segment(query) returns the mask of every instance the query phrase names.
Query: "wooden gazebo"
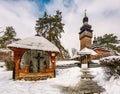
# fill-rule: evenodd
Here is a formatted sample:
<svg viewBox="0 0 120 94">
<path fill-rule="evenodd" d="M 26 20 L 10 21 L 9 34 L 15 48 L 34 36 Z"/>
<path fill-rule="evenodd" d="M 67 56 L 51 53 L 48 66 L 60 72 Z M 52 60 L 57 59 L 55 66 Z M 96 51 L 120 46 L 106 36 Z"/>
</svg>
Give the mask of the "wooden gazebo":
<svg viewBox="0 0 120 94">
<path fill-rule="evenodd" d="M 13 72 L 13 79 L 18 80 L 22 79 L 29 80 L 38 80 L 42 79 L 51 78 L 55 77 L 55 73 L 56 59 L 55 59 L 59 52 L 59 49 L 53 44 L 46 39 L 41 36 L 34 36 L 21 40 L 18 41 L 8 45 L 8 49 L 9 47 L 13 52 L 14 50 L 14 58 L 15 66 Z"/>
</svg>

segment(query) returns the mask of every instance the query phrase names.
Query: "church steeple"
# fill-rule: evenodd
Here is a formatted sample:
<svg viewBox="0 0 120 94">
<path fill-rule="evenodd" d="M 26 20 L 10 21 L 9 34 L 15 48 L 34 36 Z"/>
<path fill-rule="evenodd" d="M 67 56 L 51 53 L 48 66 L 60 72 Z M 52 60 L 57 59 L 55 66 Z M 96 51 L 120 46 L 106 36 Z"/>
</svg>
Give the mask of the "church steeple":
<svg viewBox="0 0 120 94">
<path fill-rule="evenodd" d="M 83 31 L 87 31 L 92 32 L 94 30 L 91 30 L 91 28 L 92 26 L 88 24 L 88 17 L 86 15 L 86 9 L 85 11 L 85 17 L 83 19 L 83 25 L 80 29 L 80 33 L 85 32 Z"/>
<path fill-rule="evenodd" d="M 86 16 L 86 12 L 87 10 L 85 8 L 85 18 Z"/>
<path fill-rule="evenodd" d="M 88 23 L 88 17 L 86 15 L 86 9 L 85 11 L 85 17 L 83 19 L 83 24 Z"/>
<path fill-rule="evenodd" d="M 83 49 L 85 47 L 91 48 L 92 47 L 91 42 L 93 29 L 92 31 L 91 28 L 92 26 L 88 24 L 88 18 L 86 14 L 86 9 L 85 11 L 85 16 L 83 18 L 83 25 L 80 29 L 80 34 L 79 32 L 80 37 L 80 41 L 81 45 L 80 43 L 80 49 Z"/>
</svg>

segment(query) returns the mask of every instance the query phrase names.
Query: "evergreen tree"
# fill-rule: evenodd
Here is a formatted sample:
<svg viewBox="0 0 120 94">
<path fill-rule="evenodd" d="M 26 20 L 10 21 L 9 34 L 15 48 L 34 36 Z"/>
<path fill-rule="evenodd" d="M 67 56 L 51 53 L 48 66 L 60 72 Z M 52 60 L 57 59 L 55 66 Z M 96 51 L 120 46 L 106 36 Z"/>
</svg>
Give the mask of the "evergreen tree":
<svg viewBox="0 0 120 94">
<path fill-rule="evenodd" d="M 107 47 L 108 49 L 112 47 L 110 46 L 114 43 L 118 43 L 119 42 L 117 38 L 119 38 L 113 34 L 105 34 L 105 35 L 98 37 L 97 36 L 97 41 L 99 45 L 103 45 Z"/>
<path fill-rule="evenodd" d="M 52 16 L 47 14 L 47 12 L 44 13 L 43 17 L 38 19 L 36 22 L 36 27 L 35 28 L 38 36 L 39 35 L 45 37 L 47 39 L 58 47 L 60 51 L 60 55 L 61 55 L 63 59 L 64 57 L 64 52 L 67 52 L 63 46 L 62 45 L 60 41 L 61 36 L 61 32 L 62 34 L 64 32 L 63 28 L 64 24 L 62 22 L 62 14 L 61 16 L 62 12 L 61 12 L 58 10 L 57 10 L 55 15 Z"/>
<path fill-rule="evenodd" d="M 12 26 L 8 26 L 8 28 L 7 26 L 4 32 L 3 36 L 1 36 L 0 41 L 1 48 L 6 48 L 7 44 L 11 43 L 14 39 L 15 40 L 16 33 L 13 27 Z"/>
<path fill-rule="evenodd" d="M 16 33 L 13 27 L 12 26 L 8 26 L 7 28 L 6 26 L 6 30 L 4 32 L 3 38 L 7 40 L 11 40 L 15 38 L 16 34 Z"/>
</svg>

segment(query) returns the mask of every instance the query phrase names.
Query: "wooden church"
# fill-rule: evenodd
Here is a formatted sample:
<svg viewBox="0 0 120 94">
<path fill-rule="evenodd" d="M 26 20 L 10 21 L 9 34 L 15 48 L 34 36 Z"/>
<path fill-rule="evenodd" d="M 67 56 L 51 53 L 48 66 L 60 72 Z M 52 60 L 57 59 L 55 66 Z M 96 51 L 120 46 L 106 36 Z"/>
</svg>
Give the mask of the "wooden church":
<svg viewBox="0 0 120 94">
<path fill-rule="evenodd" d="M 106 50 L 107 49 L 100 48 L 100 44 L 98 48 L 97 46 L 94 45 L 96 41 L 94 40 L 92 45 L 93 30 L 92 29 L 91 30 L 92 26 L 88 24 L 89 19 L 88 18 L 86 15 L 86 9 L 85 11 L 85 15 L 83 19 L 83 25 L 80 29 L 79 35 L 80 45 L 80 52 L 84 53 L 82 52 L 85 51 L 83 52 L 87 54 L 81 54 L 81 60 L 82 64 L 88 64 L 88 62 L 92 59 L 98 58 L 97 59 L 101 57 L 102 56 L 107 56 L 111 55 L 110 51 Z M 91 52 L 96 53 L 98 54 L 96 55 L 94 54 L 93 56 Z M 86 48 L 86 52 L 85 50 Z"/>
<path fill-rule="evenodd" d="M 14 58 L 15 66 L 13 72 L 13 79 L 18 80 L 24 79 L 25 80 L 38 80 L 42 79 L 51 78 L 55 77 L 55 73 L 56 59 L 55 59 L 59 52 L 59 49 L 53 44 L 46 39 L 41 36 L 31 36 L 33 37 L 26 38 L 22 40 L 20 40 L 11 44 L 8 45 L 8 49 L 9 47 L 14 53 Z"/>
<path fill-rule="evenodd" d="M 80 43 L 80 51 L 78 52 L 80 56 L 81 66 L 83 68 L 88 68 L 88 62 L 90 61 L 90 57 L 91 53 L 89 52 L 91 52 L 92 44 L 92 37 L 93 33 L 92 35 L 93 31 L 91 28 L 92 26 L 88 24 L 88 17 L 86 16 L 86 12 L 85 10 L 85 15 L 83 19 L 83 25 L 80 29 L 79 35 Z"/>
<path fill-rule="evenodd" d="M 102 57 L 106 57 L 112 55 L 112 53 L 105 47 L 103 46 L 105 45 L 99 45 L 99 44 L 96 39 L 96 37 L 94 37 L 92 48 L 92 49 L 98 53 L 98 56 L 92 57 L 93 59 L 97 59 Z"/>
</svg>

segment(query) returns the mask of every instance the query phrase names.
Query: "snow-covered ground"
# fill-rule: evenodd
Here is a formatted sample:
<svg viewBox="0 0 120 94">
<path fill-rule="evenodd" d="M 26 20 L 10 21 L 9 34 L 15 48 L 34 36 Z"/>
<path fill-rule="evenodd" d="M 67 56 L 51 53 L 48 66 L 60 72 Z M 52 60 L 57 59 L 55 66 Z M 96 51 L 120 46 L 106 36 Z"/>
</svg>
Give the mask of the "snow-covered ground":
<svg viewBox="0 0 120 94">
<path fill-rule="evenodd" d="M 56 78 L 49 79 L 45 80 L 37 81 L 23 81 L 25 80 L 19 81 L 13 81 L 12 78 L 12 72 L 10 71 L 6 71 L 5 70 L 4 68 L 0 68 L 0 87 L 0 94 L 62 94 L 61 91 L 60 87 L 65 86 L 72 86 L 74 85 L 79 81 L 80 77 L 80 68 L 76 67 L 72 68 L 66 69 L 62 69 L 56 70 Z M 2 70 L 4 70 L 4 71 L 1 71 Z"/>
<path fill-rule="evenodd" d="M 4 62 L 0 62 L 0 72 L 3 71 L 7 70 L 6 69 L 5 64 Z"/>
<path fill-rule="evenodd" d="M 116 77 L 113 77 L 108 81 L 105 80 L 105 76 L 104 72 L 102 68 L 91 68 L 91 71 L 93 72 L 91 72 L 94 76 L 95 74 L 95 76 L 94 80 L 97 81 L 100 86 L 104 86 L 102 87 L 106 89 L 107 90 L 103 93 L 101 94 L 120 94 L 120 78 L 116 79 L 113 79 Z"/>
<path fill-rule="evenodd" d="M 65 69 L 57 69 L 56 72 L 56 78 L 49 79 L 45 80 L 37 81 L 23 81 L 25 80 L 19 81 L 13 81 L 12 78 L 12 73 L 11 71 L 7 71 L 6 72 L 5 67 L 0 67 L 0 94 L 63 94 L 61 90 L 61 87 L 68 86 L 75 86 L 80 80 L 80 74 L 81 76 L 80 68 L 78 67 L 69 68 Z M 120 94 L 120 79 L 118 79 L 114 80 L 113 77 L 109 80 L 111 81 L 105 81 L 104 78 L 104 70 L 103 72 L 102 68 L 92 68 L 90 69 L 92 74 L 96 76 L 95 77 L 94 80 L 96 81 L 106 89 L 106 93 L 105 91 L 104 94 Z M 70 62 L 73 63 L 76 61 L 60 61 L 56 63 L 58 64 L 59 63 L 63 64 L 65 63 L 69 64 Z"/>
<path fill-rule="evenodd" d="M 93 64 L 94 63 L 100 64 L 99 60 L 92 60 Z"/>
<path fill-rule="evenodd" d="M 69 61 L 58 61 L 57 60 L 56 65 L 61 65 L 74 64 L 80 62 L 78 61 L 73 60 Z"/>
</svg>

